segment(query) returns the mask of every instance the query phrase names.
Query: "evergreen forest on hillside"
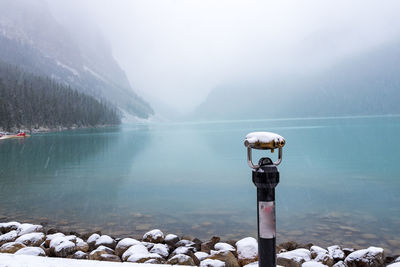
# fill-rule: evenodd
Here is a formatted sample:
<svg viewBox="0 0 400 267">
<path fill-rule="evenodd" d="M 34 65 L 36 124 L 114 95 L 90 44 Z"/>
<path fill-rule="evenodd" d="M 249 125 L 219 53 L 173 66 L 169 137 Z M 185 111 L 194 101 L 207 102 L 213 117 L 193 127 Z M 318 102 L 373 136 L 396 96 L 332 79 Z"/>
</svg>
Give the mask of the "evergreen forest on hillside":
<svg viewBox="0 0 400 267">
<path fill-rule="evenodd" d="M 14 129 L 25 128 L 29 129 L 43 127 L 49 128 L 64 127 L 85 127 L 120 124 L 121 120 L 121 115 L 118 109 L 106 102 L 76 91 L 68 86 L 58 83 L 47 77 L 37 76 L 26 72 L 16 66 L 5 63 L 0 61 L 0 128 L 6 131 L 10 131 Z"/>
</svg>

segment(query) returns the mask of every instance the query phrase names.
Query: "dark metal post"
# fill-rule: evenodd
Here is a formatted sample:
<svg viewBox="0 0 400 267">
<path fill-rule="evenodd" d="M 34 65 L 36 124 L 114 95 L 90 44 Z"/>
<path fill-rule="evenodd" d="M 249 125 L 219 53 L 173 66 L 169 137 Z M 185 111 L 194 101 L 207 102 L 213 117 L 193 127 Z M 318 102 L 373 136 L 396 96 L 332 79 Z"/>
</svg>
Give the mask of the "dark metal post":
<svg viewBox="0 0 400 267">
<path fill-rule="evenodd" d="M 262 158 L 260 161 L 260 168 L 252 171 L 252 179 L 257 188 L 257 207 L 258 229 L 258 242 L 259 264 L 260 267 L 276 267 L 276 228 L 275 205 L 275 188 L 279 182 L 279 173 L 277 168 L 269 158 Z"/>
<path fill-rule="evenodd" d="M 252 170 L 252 180 L 257 188 L 257 202 L 258 236 L 258 249 L 259 267 L 276 267 L 276 227 L 275 204 L 275 188 L 279 182 L 279 172 L 277 167 L 280 163 L 282 159 L 282 147 L 284 146 L 285 142 L 284 138 L 276 134 L 265 132 L 257 132 L 246 135 L 245 145 L 248 150 L 248 163 Z M 265 157 L 260 159 L 258 164 L 254 165 L 252 161 L 252 156 L 251 149 L 256 149 L 271 150 L 272 153 L 277 147 L 279 150 L 278 161 L 274 162 L 269 158 Z"/>
</svg>

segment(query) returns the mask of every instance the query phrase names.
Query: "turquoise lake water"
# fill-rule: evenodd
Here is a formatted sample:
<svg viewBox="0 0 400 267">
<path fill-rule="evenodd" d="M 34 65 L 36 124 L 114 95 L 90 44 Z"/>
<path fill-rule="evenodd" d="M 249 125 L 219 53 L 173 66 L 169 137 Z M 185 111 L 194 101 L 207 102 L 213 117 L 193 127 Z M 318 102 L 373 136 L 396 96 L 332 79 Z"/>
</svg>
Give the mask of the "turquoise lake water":
<svg viewBox="0 0 400 267">
<path fill-rule="evenodd" d="M 205 123 L 170 123 L 125 125 L 113 128 L 81 130 L 35 135 L 25 140 L 3 140 L 0 144 L 0 221 L 14 220 L 45 224 L 64 230 L 83 232 L 97 230 L 116 236 L 130 235 L 138 238 L 148 229 L 159 228 L 166 232 L 195 236 L 205 240 L 216 234 L 226 239 L 236 239 L 247 236 L 256 236 L 256 189 L 251 180 L 251 171 L 246 162 L 246 150 L 242 142 L 247 132 L 263 130 L 277 132 L 287 139 L 283 154 L 283 162 L 279 167 L 281 179 L 276 192 L 278 242 L 290 240 L 306 243 L 311 242 L 323 246 L 335 244 L 359 247 L 374 245 L 386 247 L 389 253 L 400 253 L 400 116 L 379 117 L 359 117 L 209 122 Z M 267 155 L 278 156 L 264 151 L 255 153 L 254 158 Z"/>
</svg>

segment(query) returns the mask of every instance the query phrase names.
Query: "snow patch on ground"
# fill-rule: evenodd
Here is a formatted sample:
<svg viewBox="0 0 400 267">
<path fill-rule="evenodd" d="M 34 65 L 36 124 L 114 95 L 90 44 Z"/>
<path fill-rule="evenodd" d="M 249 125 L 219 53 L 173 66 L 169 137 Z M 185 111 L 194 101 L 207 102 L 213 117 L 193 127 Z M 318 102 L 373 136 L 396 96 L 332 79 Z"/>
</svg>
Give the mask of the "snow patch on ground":
<svg viewBox="0 0 400 267">
<path fill-rule="evenodd" d="M 130 267 L 128 266 L 137 267 L 167 267 L 173 265 L 159 264 L 161 265 L 153 264 L 149 264 L 125 263 L 127 262 L 121 263 L 100 261 L 82 260 L 59 258 L 40 257 L 34 256 L 25 255 L 5 254 L 0 254 L 0 267 L 30 267 L 34 266 L 47 267 L 103 267 Z"/>
</svg>

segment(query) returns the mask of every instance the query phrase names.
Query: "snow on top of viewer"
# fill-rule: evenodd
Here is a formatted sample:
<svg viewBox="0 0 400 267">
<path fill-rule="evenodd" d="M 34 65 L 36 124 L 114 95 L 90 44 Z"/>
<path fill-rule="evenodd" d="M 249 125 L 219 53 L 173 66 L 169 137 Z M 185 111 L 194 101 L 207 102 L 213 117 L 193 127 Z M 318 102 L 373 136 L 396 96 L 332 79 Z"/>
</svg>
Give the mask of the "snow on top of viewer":
<svg viewBox="0 0 400 267">
<path fill-rule="evenodd" d="M 269 132 L 252 132 L 246 135 L 245 143 L 247 147 L 249 144 L 250 146 L 258 143 L 268 143 L 273 142 L 277 144 L 284 144 L 285 140 L 283 137 L 275 133 Z"/>
</svg>

